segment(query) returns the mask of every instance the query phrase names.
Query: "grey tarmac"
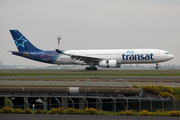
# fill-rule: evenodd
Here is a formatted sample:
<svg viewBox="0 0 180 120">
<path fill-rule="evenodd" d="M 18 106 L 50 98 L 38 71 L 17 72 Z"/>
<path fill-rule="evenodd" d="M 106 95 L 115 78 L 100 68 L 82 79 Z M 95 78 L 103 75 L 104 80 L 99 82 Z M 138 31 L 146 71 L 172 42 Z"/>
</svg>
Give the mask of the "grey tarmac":
<svg viewBox="0 0 180 120">
<path fill-rule="evenodd" d="M 108 81 L 104 80 L 106 81 L 92 80 L 82 80 L 84 81 L 76 80 L 75 81 L 69 80 L 70 81 L 66 80 L 60 80 L 62 81 L 56 80 L 58 81 L 54 80 L 47 80 L 49 81 L 43 80 L 28 80 L 24 81 L 20 80 L 0 80 L 0 85 L 28 85 L 33 86 L 37 85 L 44 86 L 132 86 L 133 84 L 142 85 L 159 85 L 168 86 L 172 86 L 176 87 L 174 86 L 180 87 L 180 83 L 170 82 L 160 82 L 156 81 L 152 82 L 153 81 L 149 82 L 148 81 L 146 82 L 127 81 L 123 81 L 119 80 L 119 82 L 115 81 Z"/>
<path fill-rule="evenodd" d="M 117 79 L 117 78 L 132 79 L 140 79 L 138 78 L 143 79 L 165 79 L 163 78 L 170 79 L 180 79 L 180 76 L 40 76 L 36 75 L 38 76 L 0 76 L 0 79 L 7 78 L 11 79 L 14 78 L 59 78 L 70 77 L 74 78 L 72 77 L 81 77 L 79 78 L 84 77 L 94 77 L 97 78 L 95 77 L 104 78 L 113 78 Z"/>
<path fill-rule="evenodd" d="M 53 115 L 47 114 L 49 115 L 43 114 L 0 114 L 0 119 L 3 120 L 179 120 L 180 118 L 180 117 L 176 117 L 162 116 L 128 116 L 112 115 Z"/>
</svg>

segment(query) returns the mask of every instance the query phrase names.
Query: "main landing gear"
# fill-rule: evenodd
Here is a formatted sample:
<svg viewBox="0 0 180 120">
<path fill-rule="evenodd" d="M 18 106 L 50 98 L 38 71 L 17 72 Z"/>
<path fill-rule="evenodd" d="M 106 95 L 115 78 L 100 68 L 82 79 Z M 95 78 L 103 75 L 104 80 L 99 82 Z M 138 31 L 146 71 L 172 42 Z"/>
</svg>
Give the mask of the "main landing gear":
<svg viewBox="0 0 180 120">
<path fill-rule="evenodd" d="M 96 71 L 97 69 L 97 67 L 86 67 L 85 70 L 88 71 Z"/>
<path fill-rule="evenodd" d="M 158 67 L 158 63 L 156 63 L 156 65 L 155 69 L 156 69 L 160 68 Z"/>
</svg>

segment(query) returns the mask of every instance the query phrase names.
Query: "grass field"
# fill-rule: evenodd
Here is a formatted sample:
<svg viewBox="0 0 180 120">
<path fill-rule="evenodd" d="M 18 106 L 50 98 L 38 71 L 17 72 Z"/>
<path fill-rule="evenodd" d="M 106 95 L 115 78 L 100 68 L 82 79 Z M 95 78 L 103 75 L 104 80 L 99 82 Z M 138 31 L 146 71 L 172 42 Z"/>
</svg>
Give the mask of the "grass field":
<svg viewBox="0 0 180 120">
<path fill-rule="evenodd" d="M 1 69 L 0 72 L 0 76 L 78 76 L 76 77 L 81 76 L 113 76 L 111 77 L 116 76 L 180 76 L 180 70 L 169 70 L 171 69 L 165 70 L 106 70 L 91 71 L 79 70 L 64 70 L 40 69 L 15 69 L 17 70 L 13 69 L 7 70 Z"/>
</svg>

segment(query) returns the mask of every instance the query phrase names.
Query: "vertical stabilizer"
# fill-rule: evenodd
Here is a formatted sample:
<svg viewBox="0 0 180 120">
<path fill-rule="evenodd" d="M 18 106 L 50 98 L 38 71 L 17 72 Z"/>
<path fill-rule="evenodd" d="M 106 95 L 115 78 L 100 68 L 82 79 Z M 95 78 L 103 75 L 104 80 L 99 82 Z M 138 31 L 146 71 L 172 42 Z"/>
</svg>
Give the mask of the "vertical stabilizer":
<svg viewBox="0 0 180 120">
<path fill-rule="evenodd" d="M 17 30 L 10 30 L 11 34 L 13 38 L 17 48 L 18 48 L 19 51 L 41 51 L 41 50 L 37 48 L 32 44 L 28 41 L 29 40 L 24 37 L 26 36 L 24 36 Z"/>
</svg>

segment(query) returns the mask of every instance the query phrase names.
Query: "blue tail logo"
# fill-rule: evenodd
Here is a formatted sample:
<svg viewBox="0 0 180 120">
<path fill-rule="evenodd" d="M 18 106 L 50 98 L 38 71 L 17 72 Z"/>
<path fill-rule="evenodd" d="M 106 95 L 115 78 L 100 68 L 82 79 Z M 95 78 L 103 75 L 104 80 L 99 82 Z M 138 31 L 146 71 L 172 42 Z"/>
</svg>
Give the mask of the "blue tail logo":
<svg viewBox="0 0 180 120">
<path fill-rule="evenodd" d="M 26 36 L 24 36 L 17 30 L 10 30 L 12 36 L 17 47 L 20 52 L 31 51 L 43 51 L 37 48 L 32 44 L 30 43 L 32 42 L 28 41 L 29 40 L 24 37 Z"/>
<path fill-rule="evenodd" d="M 25 48 L 24 43 L 28 41 L 22 37 L 24 36 L 22 36 L 18 39 L 16 39 L 14 40 L 17 47 L 21 46 L 21 47 Z"/>
</svg>

